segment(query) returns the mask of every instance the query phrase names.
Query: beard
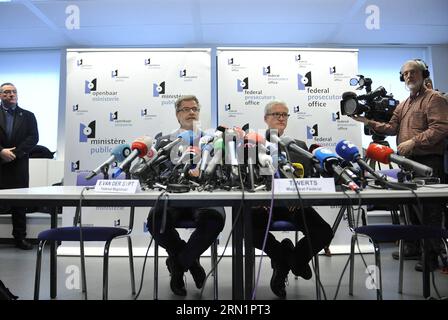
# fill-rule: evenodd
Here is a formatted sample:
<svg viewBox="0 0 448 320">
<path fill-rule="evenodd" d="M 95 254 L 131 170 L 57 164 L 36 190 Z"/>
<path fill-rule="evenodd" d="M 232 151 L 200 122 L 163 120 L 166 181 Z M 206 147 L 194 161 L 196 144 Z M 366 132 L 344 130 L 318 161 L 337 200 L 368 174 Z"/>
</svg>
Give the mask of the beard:
<svg viewBox="0 0 448 320">
<path fill-rule="evenodd" d="M 407 86 L 409 90 L 413 91 L 417 91 L 415 90 L 420 89 L 423 84 L 423 80 L 421 81 L 410 83 L 409 83 L 405 86 Z"/>
</svg>

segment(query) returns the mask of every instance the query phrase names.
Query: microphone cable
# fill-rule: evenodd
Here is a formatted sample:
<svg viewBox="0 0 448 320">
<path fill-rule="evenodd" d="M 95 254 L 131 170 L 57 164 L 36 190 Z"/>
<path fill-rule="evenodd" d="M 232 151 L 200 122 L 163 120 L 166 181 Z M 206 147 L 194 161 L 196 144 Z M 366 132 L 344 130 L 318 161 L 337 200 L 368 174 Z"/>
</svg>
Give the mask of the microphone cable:
<svg viewBox="0 0 448 320">
<path fill-rule="evenodd" d="M 258 270 L 256 279 L 252 293 L 251 300 L 255 300 L 256 296 L 256 290 L 258 286 L 259 280 L 260 275 L 261 271 L 263 256 L 268 235 L 272 219 L 274 203 L 274 178 L 275 172 L 272 173 L 271 186 L 271 199 L 268 220 L 261 250 L 261 255 Z"/>
<path fill-rule="evenodd" d="M 345 207 L 347 207 L 347 218 L 349 225 L 349 227 L 354 233 L 354 228 L 350 227 L 350 226 L 354 226 L 353 216 L 352 218 L 351 210 L 355 210 L 353 207 L 352 198 L 347 194 L 345 190 L 342 190 L 343 194 L 349 199 L 350 205 Z M 339 278 L 335 294 L 332 300 L 336 300 L 338 295 L 342 280 L 346 270 L 351 258 L 351 251 L 350 253 Z M 362 199 L 360 193 L 355 193 L 358 197 L 358 208 L 356 209 L 358 211 L 357 220 L 355 221 L 359 221 L 359 217 L 361 209 Z M 358 239 L 356 236 L 356 242 L 358 245 L 358 249 L 362 259 L 363 260 L 370 277 L 371 277 L 371 272 L 367 269 L 367 265 L 359 248 Z"/>
<path fill-rule="evenodd" d="M 300 208 L 299 209 L 302 216 L 304 227 L 305 232 L 304 235 L 306 237 L 310 255 L 311 257 L 311 262 L 313 271 L 318 282 L 319 287 L 322 291 L 322 292 L 326 301 L 327 299 L 326 293 L 322 284 L 320 280 L 320 276 L 317 276 L 316 269 L 313 259 L 314 255 L 313 253 L 313 249 L 310 237 L 310 234 L 307 222 L 306 221 L 306 216 L 304 208 L 303 202 L 297 182 L 295 177 L 293 173 L 293 179 L 294 185 L 296 189 L 299 200 L 299 204 Z M 285 148 L 285 149 L 287 156 L 287 161 L 292 165 L 291 161 L 288 159 L 291 159 L 290 154 L 287 148 Z"/>
<path fill-rule="evenodd" d="M 154 239 L 154 236 L 152 235 L 149 243 L 147 248 L 143 264 L 139 289 L 135 297 L 134 296 L 134 300 L 137 300 L 141 292 L 143 285 L 145 268 L 147 259 L 148 257 L 149 250 L 151 246 Z M 154 213 L 152 218 L 153 224 L 153 235 L 155 232 L 155 218 L 156 214 L 155 213 L 161 198 L 166 192 L 166 190 L 163 190 L 159 195 L 152 209 L 154 209 Z"/>
<path fill-rule="evenodd" d="M 85 259 L 84 244 L 82 226 L 82 202 L 84 198 L 84 191 L 94 189 L 94 187 L 90 186 L 84 186 L 82 190 L 81 191 L 79 201 L 79 209 L 77 215 L 75 212 L 74 223 L 75 227 L 79 222 L 80 248 L 80 253 L 82 266 L 81 267 L 84 271 L 85 276 L 86 274 Z M 87 292 L 86 287 L 87 286 L 86 281 L 86 275 L 83 280 L 83 286 L 85 290 L 85 300 L 88 300 Z"/>
<path fill-rule="evenodd" d="M 200 293 L 199 298 L 202 298 L 203 292 L 205 288 L 206 283 L 211 274 L 215 271 L 220 262 L 224 256 L 229 243 L 231 238 L 234 231 L 234 229 L 237 223 L 241 218 L 241 214 L 243 210 L 244 206 L 245 198 L 245 191 L 241 173 L 241 166 L 242 165 L 238 164 L 238 173 L 242 195 L 242 196 L 238 212 L 233 223 L 224 247 L 224 249 L 222 253 L 217 261 L 215 266 L 212 266 L 211 270 L 208 272 L 204 281 L 203 287 L 201 289 Z"/>
</svg>

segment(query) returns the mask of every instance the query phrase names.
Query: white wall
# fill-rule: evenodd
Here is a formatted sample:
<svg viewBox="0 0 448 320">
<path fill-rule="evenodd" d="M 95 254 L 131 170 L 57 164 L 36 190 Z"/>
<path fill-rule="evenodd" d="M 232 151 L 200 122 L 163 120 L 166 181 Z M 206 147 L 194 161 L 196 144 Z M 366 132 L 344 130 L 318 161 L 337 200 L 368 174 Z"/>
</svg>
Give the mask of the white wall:
<svg viewBox="0 0 448 320">
<path fill-rule="evenodd" d="M 18 105 L 34 113 L 37 120 L 39 132 L 39 140 L 38 144 L 46 146 L 52 151 L 56 151 L 57 145 L 58 110 L 59 88 L 60 50 L 35 50 L 31 51 L 0 51 L 0 84 L 6 82 L 11 82 L 17 87 L 18 93 Z"/>
<path fill-rule="evenodd" d="M 439 91 L 447 93 L 448 91 L 448 45 L 443 46 L 434 46 L 430 47 L 431 58 L 432 64 L 431 74 L 430 76 L 433 80 L 434 88 L 439 89 Z"/>
</svg>

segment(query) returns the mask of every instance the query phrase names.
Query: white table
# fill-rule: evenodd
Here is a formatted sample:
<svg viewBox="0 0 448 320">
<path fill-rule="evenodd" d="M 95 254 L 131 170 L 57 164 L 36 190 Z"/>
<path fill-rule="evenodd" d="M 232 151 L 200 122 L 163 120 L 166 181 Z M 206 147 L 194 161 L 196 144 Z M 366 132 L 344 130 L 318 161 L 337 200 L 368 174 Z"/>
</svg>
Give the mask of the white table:
<svg viewBox="0 0 448 320">
<path fill-rule="evenodd" d="M 186 193 L 169 194 L 170 206 L 232 206 L 232 221 L 235 222 L 240 205 L 244 203 L 243 218 L 236 223 L 232 236 L 232 298 L 237 299 L 250 298 L 252 293 L 253 265 L 253 258 L 246 254 L 243 278 L 243 237 L 246 250 L 251 250 L 252 244 L 251 215 L 247 214 L 252 206 L 269 205 L 272 193 L 267 191 L 252 193 L 244 192 L 244 202 L 242 202 L 242 191 L 226 191 L 202 192 L 193 191 Z M 51 215 L 51 227 L 56 228 L 57 207 L 78 207 L 83 186 L 53 186 L 51 187 L 39 187 L 18 189 L 0 190 L 0 202 L 5 205 L 38 206 L 47 206 L 53 208 Z M 361 204 L 416 204 L 416 197 L 411 191 L 367 189 L 357 195 L 353 191 L 326 193 L 302 193 L 301 197 L 305 206 L 318 205 L 357 205 L 361 200 Z M 93 190 L 86 190 L 82 202 L 83 206 L 121 206 L 152 207 L 161 192 L 151 191 L 134 194 L 98 193 Z M 414 191 L 422 203 L 429 202 L 446 202 L 448 198 L 448 185 L 435 185 L 431 187 L 423 187 Z M 50 271 L 50 294 L 52 298 L 56 297 L 56 246 L 53 242 L 51 246 Z M 297 193 L 276 193 L 274 206 L 297 205 Z M 429 273 L 423 277 L 425 278 L 429 287 Z"/>
</svg>

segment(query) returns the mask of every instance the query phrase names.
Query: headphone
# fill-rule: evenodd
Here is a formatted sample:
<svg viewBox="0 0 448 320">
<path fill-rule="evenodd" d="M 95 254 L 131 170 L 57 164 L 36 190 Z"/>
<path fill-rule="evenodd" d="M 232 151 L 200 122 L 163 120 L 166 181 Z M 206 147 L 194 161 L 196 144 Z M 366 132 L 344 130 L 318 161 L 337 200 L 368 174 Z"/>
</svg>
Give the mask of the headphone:
<svg viewBox="0 0 448 320">
<path fill-rule="evenodd" d="M 422 72 L 423 79 L 429 78 L 430 74 L 428 66 L 423 60 L 419 59 L 412 59 L 405 63 L 403 66 L 407 64 L 407 63 L 412 61 L 416 62 Z M 400 71 L 400 81 L 404 82 L 404 77 L 402 73 L 402 71 L 403 67 L 402 67 Z"/>
</svg>

